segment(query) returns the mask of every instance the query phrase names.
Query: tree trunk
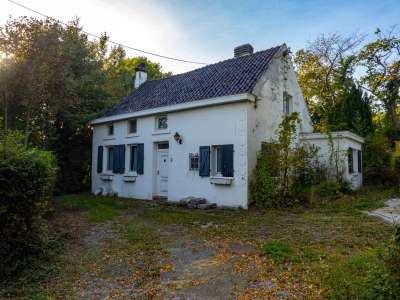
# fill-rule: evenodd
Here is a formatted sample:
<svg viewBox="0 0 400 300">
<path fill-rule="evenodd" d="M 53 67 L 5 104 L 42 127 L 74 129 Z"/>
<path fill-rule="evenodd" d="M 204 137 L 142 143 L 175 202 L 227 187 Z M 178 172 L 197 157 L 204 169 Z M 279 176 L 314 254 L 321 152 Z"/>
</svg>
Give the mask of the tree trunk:
<svg viewBox="0 0 400 300">
<path fill-rule="evenodd" d="M 396 130 L 400 130 L 400 122 L 399 118 L 397 114 L 397 106 L 398 102 L 397 99 L 393 99 L 390 104 L 389 109 L 389 116 L 391 121 L 393 125 Z"/>
<path fill-rule="evenodd" d="M 25 148 L 29 147 L 28 146 L 28 142 L 30 126 L 30 117 L 31 115 L 30 108 L 28 108 L 26 120 L 25 132 L 24 143 Z"/>
</svg>

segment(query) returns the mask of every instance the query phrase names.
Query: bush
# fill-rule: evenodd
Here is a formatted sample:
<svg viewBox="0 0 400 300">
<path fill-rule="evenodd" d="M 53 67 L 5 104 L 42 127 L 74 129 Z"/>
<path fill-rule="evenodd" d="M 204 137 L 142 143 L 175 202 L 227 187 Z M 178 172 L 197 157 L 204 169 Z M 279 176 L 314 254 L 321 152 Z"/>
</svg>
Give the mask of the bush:
<svg viewBox="0 0 400 300">
<path fill-rule="evenodd" d="M 364 179 L 366 183 L 375 184 L 382 184 L 391 186 L 398 182 L 398 174 L 392 169 L 391 164 L 391 151 L 390 147 L 389 142 L 386 136 L 380 133 L 376 133 L 366 139 L 365 147 L 364 148 L 363 163 Z"/>
<path fill-rule="evenodd" d="M 6 143 L 2 143 L 0 149 L 0 261 L 1 277 L 9 276 L 17 273 L 27 266 L 34 257 L 42 252 L 47 240 L 47 224 L 43 218 L 48 210 L 48 200 L 51 195 L 56 176 L 56 169 L 55 158 L 51 153 L 35 149 L 25 149 L 20 141 L 20 135 L 16 133 L 11 133 Z"/>
<path fill-rule="evenodd" d="M 263 153 L 258 155 L 257 164 L 252 177 L 249 188 L 252 201 L 256 206 L 261 207 L 267 207 L 269 208 L 274 206 L 274 200 L 276 196 L 276 190 L 272 173 L 267 156 Z"/>
</svg>

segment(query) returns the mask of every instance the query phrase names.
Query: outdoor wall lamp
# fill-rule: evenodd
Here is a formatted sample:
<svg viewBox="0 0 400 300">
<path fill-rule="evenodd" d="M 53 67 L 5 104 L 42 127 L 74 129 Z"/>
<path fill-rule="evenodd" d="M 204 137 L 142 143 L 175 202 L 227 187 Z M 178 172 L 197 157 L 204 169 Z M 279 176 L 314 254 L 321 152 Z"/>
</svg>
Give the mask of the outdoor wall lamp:
<svg viewBox="0 0 400 300">
<path fill-rule="evenodd" d="M 175 141 L 179 144 L 182 144 L 183 141 L 181 136 L 177 131 L 174 136 Z"/>
</svg>

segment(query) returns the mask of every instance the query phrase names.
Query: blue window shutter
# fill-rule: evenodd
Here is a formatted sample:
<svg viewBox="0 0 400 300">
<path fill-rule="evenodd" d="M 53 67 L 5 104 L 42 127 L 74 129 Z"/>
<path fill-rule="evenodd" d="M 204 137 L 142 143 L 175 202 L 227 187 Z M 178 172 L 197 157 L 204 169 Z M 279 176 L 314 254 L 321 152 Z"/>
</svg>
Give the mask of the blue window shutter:
<svg viewBox="0 0 400 300">
<path fill-rule="evenodd" d="M 113 146 L 113 173 L 118 174 L 119 172 L 119 162 L 120 164 L 119 155 L 119 147 L 117 146 Z"/>
<path fill-rule="evenodd" d="M 233 165 L 233 145 L 222 145 L 221 148 L 222 153 L 221 157 L 222 163 L 222 172 L 221 172 L 223 177 L 233 177 L 234 172 Z"/>
<path fill-rule="evenodd" d="M 125 145 L 119 145 L 119 173 L 122 174 L 125 172 Z"/>
<path fill-rule="evenodd" d="M 144 172 L 144 144 L 137 144 L 137 174 L 143 174 Z"/>
<path fill-rule="evenodd" d="M 100 173 L 102 172 L 103 168 L 103 146 L 98 146 L 97 164 L 97 172 Z"/>
<path fill-rule="evenodd" d="M 210 175 L 210 146 L 200 146 L 199 151 L 200 155 L 199 160 L 200 158 L 199 169 L 199 176 L 204 177 L 209 177 Z"/>
</svg>

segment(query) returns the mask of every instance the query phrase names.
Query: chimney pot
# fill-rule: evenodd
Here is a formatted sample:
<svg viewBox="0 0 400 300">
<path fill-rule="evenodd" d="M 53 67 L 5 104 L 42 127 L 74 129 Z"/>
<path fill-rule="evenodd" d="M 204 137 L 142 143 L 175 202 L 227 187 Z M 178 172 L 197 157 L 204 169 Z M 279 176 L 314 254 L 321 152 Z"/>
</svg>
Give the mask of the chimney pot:
<svg viewBox="0 0 400 300">
<path fill-rule="evenodd" d="M 254 49 L 249 43 L 238 46 L 234 48 L 234 57 L 236 58 L 244 56 L 253 54 L 254 50 Z"/>
</svg>

